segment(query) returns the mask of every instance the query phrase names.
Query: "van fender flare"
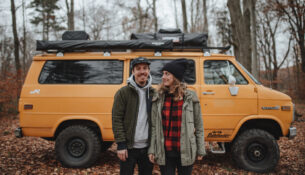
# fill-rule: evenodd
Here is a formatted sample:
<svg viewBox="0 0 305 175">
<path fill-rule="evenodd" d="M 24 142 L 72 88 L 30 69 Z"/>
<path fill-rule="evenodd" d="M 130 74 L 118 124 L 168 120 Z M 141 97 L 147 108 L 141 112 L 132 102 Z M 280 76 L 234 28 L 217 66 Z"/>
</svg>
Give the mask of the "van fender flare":
<svg viewBox="0 0 305 175">
<path fill-rule="evenodd" d="M 276 117 L 271 115 L 251 115 L 246 117 L 241 120 L 240 121 L 235 128 L 231 136 L 233 141 L 233 138 L 234 140 L 236 136 L 239 131 L 244 123 L 251 120 L 256 119 L 266 120 L 264 119 L 272 120 L 279 124 L 282 134 L 284 135 L 283 130 L 284 132 L 284 126 L 282 122 Z"/>
<path fill-rule="evenodd" d="M 101 135 L 103 133 L 104 129 L 104 128 L 100 122 L 94 117 L 88 116 L 66 116 L 61 118 L 54 124 L 54 126 L 52 128 L 52 133 L 53 137 L 55 137 L 55 133 L 60 125 L 61 124 L 66 121 L 73 120 L 87 120 L 93 122 L 99 127 Z"/>
</svg>

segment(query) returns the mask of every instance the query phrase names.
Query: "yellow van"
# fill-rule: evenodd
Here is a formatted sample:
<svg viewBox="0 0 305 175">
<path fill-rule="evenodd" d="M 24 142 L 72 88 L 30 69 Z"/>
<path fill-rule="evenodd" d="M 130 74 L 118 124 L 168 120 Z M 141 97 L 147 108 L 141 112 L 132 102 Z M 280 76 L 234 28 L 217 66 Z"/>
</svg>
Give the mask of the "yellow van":
<svg viewBox="0 0 305 175">
<path fill-rule="evenodd" d="M 139 49 L 133 47 L 126 50 L 120 48 L 129 48 L 121 45 L 116 47 L 117 42 L 98 51 L 95 45 L 89 49 L 85 47 L 75 48 L 73 44 L 85 43 L 87 45 L 95 41 L 68 40 L 64 41 L 37 43 L 39 45 L 46 44 L 55 44 L 55 46 L 45 45 L 43 50 L 48 52 L 35 56 L 24 83 L 19 101 L 20 127 L 15 130 L 16 137 L 29 136 L 34 136 L 56 141 L 55 149 L 58 160 L 66 167 L 87 167 L 93 165 L 101 151 L 109 147 L 114 140 L 112 129 L 112 121 L 111 112 L 114 95 L 118 89 L 126 85 L 126 81 L 130 74 L 130 61 L 137 57 L 147 57 L 151 62 L 151 73 L 155 88 L 161 80 L 161 74 L 160 69 L 170 60 L 180 58 L 186 58 L 189 64 L 184 78 L 189 88 L 197 92 L 200 100 L 204 125 L 205 141 L 210 142 L 218 142 L 221 148 L 217 150 L 211 145 L 211 153 L 224 153 L 232 150 L 233 160 L 243 169 L 258 172 L 267 172 L 271 170 L 277 165 L 280 155 L 277 140 L 281 137 L 293 138 L 296 134 L 296 128 L 290 126 L 294 119 L 294 106 L 290 97 L 282 93 L 263 86 L 232 56 L 221 54 L 210 54 L 207 47 L 203 49 L 194 48 L 176 49 L 163 48 L 162 44 L 175 41 L 171 40 L 151 40 L 157 43 L 157 48 L 149 46 Z M 57 43 L 71 44 L 68 49 L 56 48 Z M 134 45 L 134 42 L 148 42 L 148 40 L 130 40 Z M 54 49 L 54 53 L 49 52 Z"/>
</svg>

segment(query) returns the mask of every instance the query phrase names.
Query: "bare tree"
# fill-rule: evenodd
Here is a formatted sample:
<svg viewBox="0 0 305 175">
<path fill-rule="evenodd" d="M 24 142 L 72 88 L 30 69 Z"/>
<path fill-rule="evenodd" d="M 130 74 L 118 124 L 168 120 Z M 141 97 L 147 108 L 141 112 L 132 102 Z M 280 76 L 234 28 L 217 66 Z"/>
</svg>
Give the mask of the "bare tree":
<svg viewBox="0 0 305 175">
<path fill-rule="evenodd" d="M 127 3 L 123 2 L 119 5 L 122 9 L 127 10 L 127 14 L 131 12 L 131 15 L 123 17 L 121 25 L 122 25 L 123 31 L 127 34 L 130 32 L 135 32 L 135 31 L 139 33 L 147 32 L 151 32 L 155 30 L 154 25 L 155 27 L 154 18 L 155 20 L 153 13 L 153 4 L 148 1 L 146 1 L 147 5 L 145 6 L 141 6 L 141 0 L 137 0 L 136 3 Z"/>
<path fill-rule="evenodd" d="M 70 0 L 70 4 L 68 0 L 65 0 L 67 11 L 67 15 L 68 21 L 67 19 L 68 25 L 68 30 L 74 30 L 74 0 Z"/>
<path fill-rule="evenodd" d="M 299 45 L 301 58 L 302 62 L 301 63 L 302 67 L 302 71 L 305 72 L 305 1 L 303 0 L 286 0 L 288 1 L 280 0 L 276 0 L 276 2 L 269 5 L 274 9 L 274 10 L 278 12 L 278 15 L 285 17 L 284 20 L 288 21 L 291 30 L 294 37 Z"/>
<path fill-rule="evenodd" d="M 256 32 L 257 32 L 256 29 L 256 0 L 252 0 L 251 2 L 251 6 L 250 10 L 251 14 L 250 13 L 251 23 L 251 40 L 252 60 L 252 68 L 251 66 L 253 76 L 257 78 L 259 78 L 259 67 L 258 65 L 259 63 L 257 55 L 257 42 L 256 37 L 257 39 Z"/>
<path fill-rule="evenodd" d="M 23 64 L 23 71 L 24 75 L 22 76 L 25 76 L 26 68 L 27 52 L 26 54 L 27 50 L 27 35 L 26 37 L 27 33 L 26 28 L 25 13 L 25 4 L 24 0 L 22 0 L 22 13 L 23 19 L 22 17 L 23 21 L 23 36 L 22 40 L 23 48 L 22 52 L 23 54 L 23 60 L 22 58 Z"/>
<path fill-rule="evenodd" d="M 188 31 L 188 27 L 187 16 L 186 5 L 185 0 L 181 0 L 182 11 L 183 21 L 183 29 L 186 34 Z"/>
<path fill-rule="evenodd" d="M 176 26 L 176 28 L 179 28 L 178 19 L 177 9 L 177 5 L 176 1 L 178 0 L 173 0 L 174 4 L 175 20 Z"/>
<path fill-rule="evenodd" d="M 266 72 L 268 73 L 268 79 L 270 80 L 270 84 L 275 90 L 278 86 L 278 72 L 288 57 L 290 52 L 292 38 L 291 37 L 289 38 L 288 47 L 284 55 L 282 56 L 278 56 L 277 49 L 277 47 L 276 36 L 280 34 L 278 30 L 280 25 L 280 21 L 281 21 L 280 17 L 273 13 L 268 10 L 268 2 L 261 2 L 259 8 L 263 10 L 261 10 L 258 15 L 259 23 L 258 43 L 260 52 L 260 56 L 262 57 Z M 282 57 L 282 60 L 278 59 Z"/>
<path fill-rule="evenodd" d="M 221 9 L 212 9 L 212 12 L 216 18 L 215 21 L 216 21 L 217 35 L 219 37 L 217 37 L 220 41 L 222 46 L 231 45 L 232 45 L 233 41 L 232 40 L 231 21 L 230 20 L 228 9 L 224 8 L 219 8 Z"/>
<path fill-rule="evenodd" d="M 15 66 L 17 74 L 17 78 L 18 88 L 19 90 L 21 87 L 21 67 L 19 57 L 19 40 L 17 31 L 16 20 L 16 11 L 15 4 L 14 0 L 11 0 L 11 4 L 12 22 L 12 27 L 14 39 L 14 50 Z M 19 95 L 20 91 L 18 91 L 17 97 L 19 97 Z"/>
<path fill-rule="evenodd" d="M 112 13 L 111 12 L 107 10 L 101 5 L 98 6 L 94 5 L 89 8 L 90 14 L 88 17 L 87 22 L 86 22 L 90 31 L 91 32 L 89 32 L 91 36 L 90 38 L 94 40 L 99 40 L 104 39 L 107 37 L 102 37 L 102 32 L 107 30 L 108 24 L 110 21 L 110 17 L 108 16 Z"/>
<path fill-rule="evenodd" d="M 202 3 L 203 7 L 203 10 L 202 8 L 203 12 L 203 20 L 204 18 L 203 25 L 203 32 L 208 33 L 209 32 L 208 29 L 209 25 L 208 24 L 207 13 L 208 11 L 206 3 L 206 0 L 202 0 L 203 4 Z"/>
<path fill-rule="evenodd" d="M 158 0 L 153 0 L 153 11 L 154 23 L 154 27 L 156 33 L 158 30 L 158 20 L 156 12 L 156 1 Z"/>
<path fill-rule="evenodd" d="M 248 0 L 243 0 L 242 6 L 239 0 L 228 0 L 227 5 L 230 11 L 231 23 L 233 38 L 234 53 L 238 61 L 239 60 L 251 73 L 252 69 L 251 64 L 252 64 L 251 37 L 251 21 L 250 17 L 251 15 L 250 10 L 252 7 L 252 3 Z"/>
</svg>

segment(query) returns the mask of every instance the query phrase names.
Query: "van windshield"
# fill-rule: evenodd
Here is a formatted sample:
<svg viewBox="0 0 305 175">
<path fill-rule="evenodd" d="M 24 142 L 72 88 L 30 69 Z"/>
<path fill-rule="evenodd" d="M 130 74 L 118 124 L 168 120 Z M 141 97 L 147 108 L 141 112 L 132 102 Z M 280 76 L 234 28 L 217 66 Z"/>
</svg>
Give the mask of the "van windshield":
<svg viewBox="0 0 305 175">
<path fill-rule="evenodd" d="M 237 61 L 238 63 L 242 68 L 248 75 L 255 83 L 261 85 L 261 83 L 248 71 L 242 64 Z"/>
</svg>

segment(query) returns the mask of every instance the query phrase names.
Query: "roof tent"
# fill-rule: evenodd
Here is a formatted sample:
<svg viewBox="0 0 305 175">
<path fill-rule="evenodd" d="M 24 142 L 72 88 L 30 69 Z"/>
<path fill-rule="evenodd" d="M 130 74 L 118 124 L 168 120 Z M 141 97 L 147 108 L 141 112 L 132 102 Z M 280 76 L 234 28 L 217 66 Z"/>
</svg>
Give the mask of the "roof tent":
<svg viewBox="0 0 305 175">
<path fill-rule="evenodd" d="M 152 49 L 157 51 L 179 49 L 199 49 L 202 51 L 206 49 L 219 49 L 226 50 L 230 47 L 208 47 L 207 44 L 208 35 L 205 33 L 189 33 L 191 34 L 182 33 L 180 29 L 161 29 L 156 33 L 135 33 L 131 34 L 131 40 L 97 40 L 95 41 L 89 40 L 89 36 L 86 32 L 82 31 L 68 31 L 64 32 L 63 36 L 61 41 L 45 41 L 37 40 L 36 51 L 45 51 L 49 52 L 51 51 L 62 52 L 85 51 L 109 51 L 113 50 L 136 49 Z"/>
</svg>

